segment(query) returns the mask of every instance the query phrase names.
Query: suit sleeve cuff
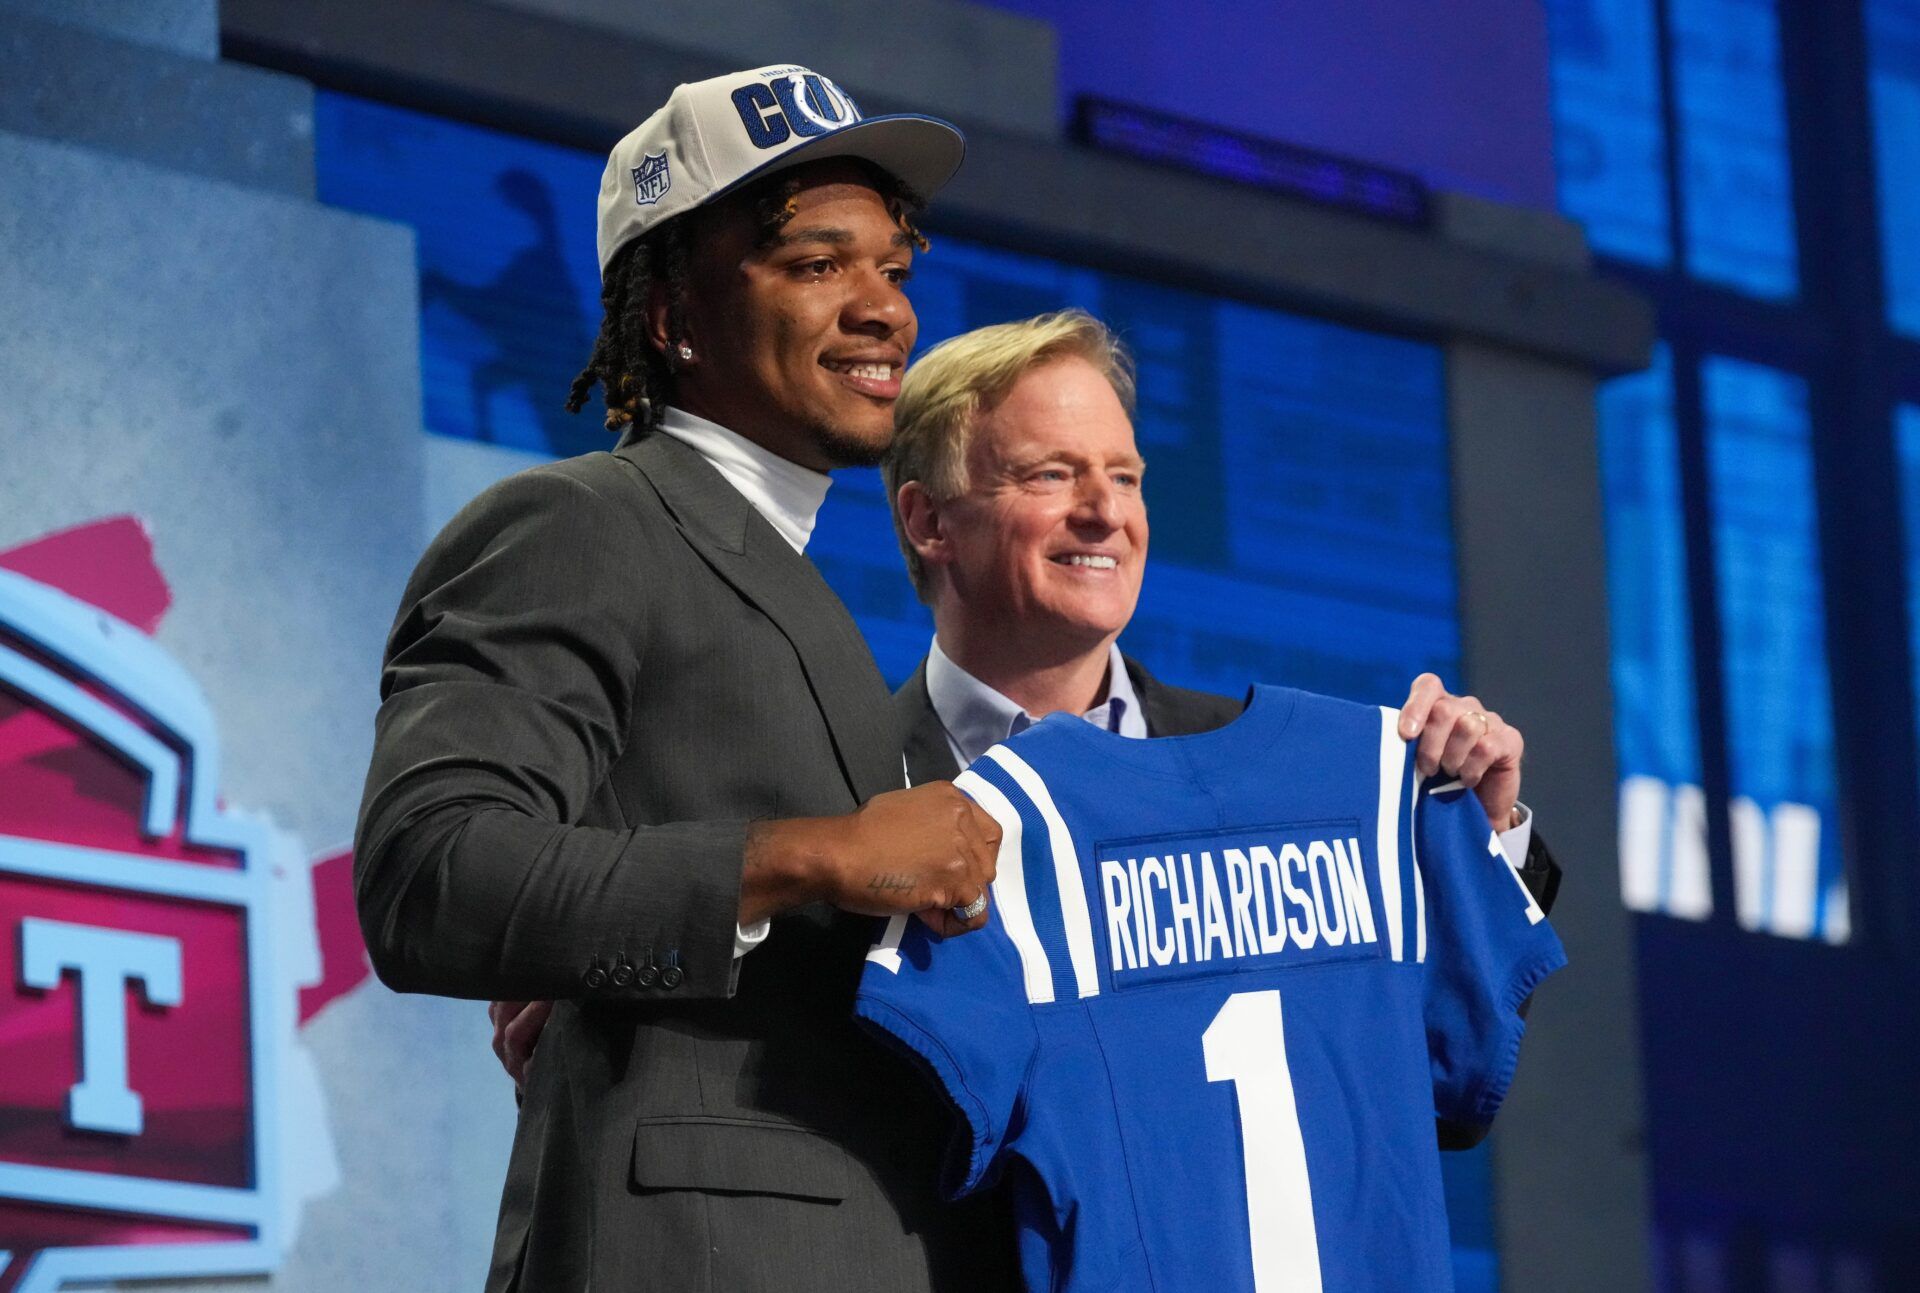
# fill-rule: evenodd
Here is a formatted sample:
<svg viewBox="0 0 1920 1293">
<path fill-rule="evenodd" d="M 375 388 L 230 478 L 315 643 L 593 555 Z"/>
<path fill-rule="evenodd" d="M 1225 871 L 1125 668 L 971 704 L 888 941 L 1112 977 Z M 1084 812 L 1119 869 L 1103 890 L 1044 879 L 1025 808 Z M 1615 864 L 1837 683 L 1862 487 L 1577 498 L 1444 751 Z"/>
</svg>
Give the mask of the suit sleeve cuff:
<svg viewBox="0 0 1920 1293">
<path fill-rule="evenodd" d="M 1508 862 L 1516 870 L 1523 869 L 1526 865 L 1533 832 L 1534 814 L 1525 804 L 1516 803 L 1515 807 L 1520 819 L 1516 824 L 1505 830 L 1498 832 L 1499 843 Z"/>
<path fill-rule="evenodd" d="M 748 954 L 760 945 L 766 938 L 770 930 L 770 920 L 763 919 L 750 926 L 736 925 L 734 939 L 734 956 L 736 960 Z"/>
<path fill-rule="evenodd" d="M 583 949 L 605 974 L 582 978 L 589 997 L 647 1001 L 664 992 L 677 1000 L 729 998 L 737 986 L 740 884 L 747 823 L 741 820 L 647 826 L 634 831 L 619 865 L 620 892 L 597 904 L 624 915 L 614 926 L 615 938 Z M 619 973 L 623 959 L 634 968 L 631 974 Z"/>
</svg>

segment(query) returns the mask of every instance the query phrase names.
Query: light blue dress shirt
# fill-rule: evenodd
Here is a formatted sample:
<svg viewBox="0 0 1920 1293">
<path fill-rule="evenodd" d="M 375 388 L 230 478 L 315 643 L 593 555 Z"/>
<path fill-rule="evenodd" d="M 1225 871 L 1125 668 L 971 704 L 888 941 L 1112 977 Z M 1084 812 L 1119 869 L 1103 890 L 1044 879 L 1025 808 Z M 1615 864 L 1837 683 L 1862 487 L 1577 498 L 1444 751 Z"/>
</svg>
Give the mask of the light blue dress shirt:
<svg viewBox="0 0 1920 1293">
<path fill-rule="evenodd" d="M 931 704 L 945 731 L 956 761 L 963 769 L 996 744 L 1018 734 L 1036 721 L 1019 705 L 965 671 L 945 653 L 936 637 L 929 648 L 926 679 Z M 1082 714 L 1083 718 L 1109 731 L 1135 739 L 1148 736 L 1145 717 L 1117 646 L 1110 646 L 1109 675 L 1105 701 Z"/>
</svg>

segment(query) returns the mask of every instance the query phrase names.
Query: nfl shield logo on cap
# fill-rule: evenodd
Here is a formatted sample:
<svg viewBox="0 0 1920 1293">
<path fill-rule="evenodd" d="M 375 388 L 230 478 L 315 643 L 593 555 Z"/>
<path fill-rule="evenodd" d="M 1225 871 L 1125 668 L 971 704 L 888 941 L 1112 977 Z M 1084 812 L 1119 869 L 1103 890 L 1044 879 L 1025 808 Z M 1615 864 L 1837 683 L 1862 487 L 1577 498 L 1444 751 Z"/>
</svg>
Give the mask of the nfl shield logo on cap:
<svg viewBox="0 0 1920 1293">
<path fill-rule="evenodd" d="M 952 124 L 919 114 L 863 115 L 852 96 L 830 79 L 805 67 L 788 64 L 751 69 L 676 87 L 666 104 L 614 147 L 603 176 L 599 205 L 598 250 L 603 273 L 616 252 L 661 224 L 753 180 L 803 163 L 841 157 L 867 160 L 925 199 L 951 179 L 964 154 L 964 138 Z"/>
<path fill-rule="evenodd" d="M 670 179 L 666 154 L 662 152 L 645 156 L 640 164 L 632 168 L 631 173 L 634 185 L 636 202 L 640 205 L 654 205 L 670 188 Z"/>
</svg>

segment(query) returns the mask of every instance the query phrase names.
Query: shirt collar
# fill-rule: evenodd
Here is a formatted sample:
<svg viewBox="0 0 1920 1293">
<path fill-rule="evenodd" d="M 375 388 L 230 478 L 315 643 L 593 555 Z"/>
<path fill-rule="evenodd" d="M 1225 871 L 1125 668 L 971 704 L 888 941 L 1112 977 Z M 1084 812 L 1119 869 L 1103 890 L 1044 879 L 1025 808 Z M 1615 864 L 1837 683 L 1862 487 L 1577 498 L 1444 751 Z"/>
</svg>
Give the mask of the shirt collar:
<svg viewBox="0 0 1920 1293">
<path fill-rule="evenodd" d="M 718 424 L 669 405 L 665 410 L 659 430 L 694 449 L 763 515 L 796 552 L 804 552 L 831 481 L 826 474 L 805 468 Z"/>
<path fill-rule="evenodd" d="M 966 767 L 992 746 L 1024 730 L 1034 722 L 1019 705 L 965 671 L 948 657 L 935 637 L 928 654 L 926 680 L 930 702 L 947 735 L 951 749 L 960 765 Z M 1124 736 L 1142 739 L 1148 735 L 1143 713 L 1117 644 L 1110 647 L 1107 700 L 1082 715 L 1087 721 Z"/>
</svg>

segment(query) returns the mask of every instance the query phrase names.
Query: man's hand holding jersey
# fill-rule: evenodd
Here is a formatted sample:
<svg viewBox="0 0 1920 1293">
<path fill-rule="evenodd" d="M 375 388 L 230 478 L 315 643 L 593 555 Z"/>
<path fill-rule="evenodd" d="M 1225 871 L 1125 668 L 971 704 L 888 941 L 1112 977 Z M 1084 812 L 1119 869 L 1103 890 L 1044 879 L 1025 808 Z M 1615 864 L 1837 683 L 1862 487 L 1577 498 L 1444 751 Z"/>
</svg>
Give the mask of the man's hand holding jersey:
<svg viewBox="0 0 1920 1293">
<path fill-rule="evenodd" d="M 1456 696 L 1446 691 L 1438 676 L 1425 672 L 1415 679 L 1401 711 L 1399 730 L 1402 739 L 1419 741 L 1415 763 L 1424 778 L 1444 773 L 1474 790 L 1496 831 L 1506 832 L 1524 820 L 1518 808 L 1524 740 L 1519 730 L 1507 724 L 1474 696 Z"/>
<path fill-rule="evenodd" d="M 780 912 L 821 901 L 850 912 L 880 916 L 915 914 L 942 938 L 982 929 L 989 917 L 984 907 L 967 919 L 958 913 L 985 896 L 994 877 L 1001 835 L 998 823 L 948 782 L 929 782 L 913 788 L 879 794 L 848 815 L 756 823 L 747 838 L 739 921 L 746 927 Z"/>
</svg>

